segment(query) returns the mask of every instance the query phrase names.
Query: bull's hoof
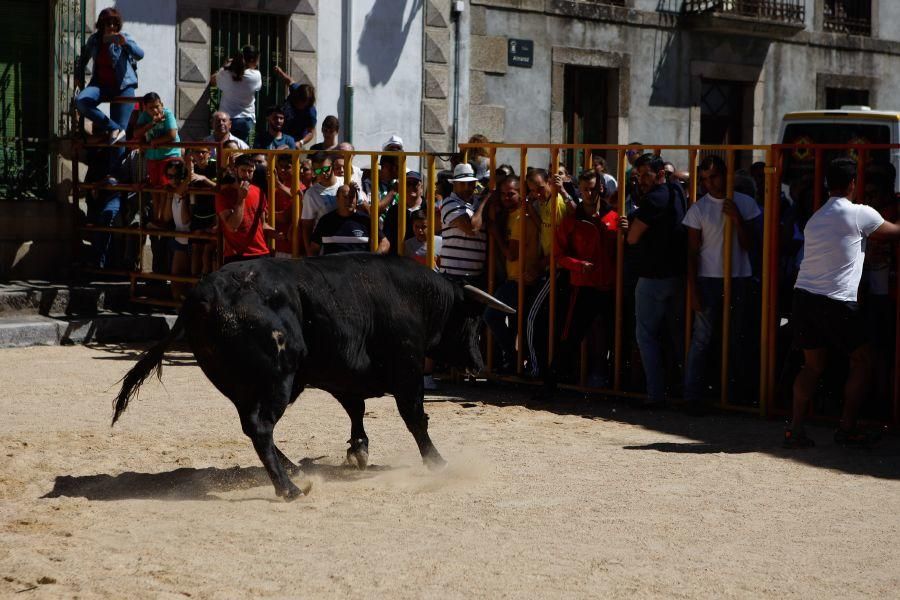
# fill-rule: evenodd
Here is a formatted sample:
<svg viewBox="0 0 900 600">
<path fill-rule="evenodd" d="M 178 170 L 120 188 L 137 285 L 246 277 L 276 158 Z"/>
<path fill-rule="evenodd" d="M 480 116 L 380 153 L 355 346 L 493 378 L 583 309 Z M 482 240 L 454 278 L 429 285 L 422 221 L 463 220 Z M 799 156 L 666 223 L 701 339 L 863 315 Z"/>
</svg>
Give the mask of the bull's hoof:
<svg viewBox="0 0 900 600">
<path fill-rule="evenodd" d="M 435 449 L 434 451 L 430 452 L 423 456 L 423 462 L 430 471 L 435 472 L 441 471 L 447 467 L 447 463 Z"/>
<path fill-rule="evenodd" d="M 310 480 L 303 480 L 299 488 L 291 482 L 286 490 L 277 490 L 276 493 L 286 501 L 291 502 L 307 495 L 310 491 L 312 487 L 312 484 Z"/>
<path fill-rule="evenodd" d="M 349 440 L 350 446 L 347 451 L 346 457 L 347 463 L 350 467 L 355 467 L 360 470 L 366 470 L 369 456 L 368 451 L 368 444 L 366 440 L 362 439 Z"/>
</svg>

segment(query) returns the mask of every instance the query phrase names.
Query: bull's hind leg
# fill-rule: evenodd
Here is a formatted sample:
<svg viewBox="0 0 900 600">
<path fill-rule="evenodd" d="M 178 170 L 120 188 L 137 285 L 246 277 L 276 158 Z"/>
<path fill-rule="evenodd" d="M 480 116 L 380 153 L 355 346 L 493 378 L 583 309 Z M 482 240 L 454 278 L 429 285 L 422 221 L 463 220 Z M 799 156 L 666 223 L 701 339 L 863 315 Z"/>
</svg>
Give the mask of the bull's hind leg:
<svg viewBox="0 0 900 600">
<path fill-rule="evenodd" d="M 368 461 L 368 439 L 364 428 L 363 421 L 365 409 L 365 399 L 356 397 L 339 396 L 337 399 L 345 409 L 351 421 L 351 434 L 348 442 L 350 446 L 347 451 L 347 461 L 351 466 L 355 466 L 362 471 L 367 467 Z"/>
<path fill-rule="evenodd" d="M 404 378 L 395 396 L 398 409 L 407 427 L 414 437 L 425 465 L 433 471 L 444 467 L 446 462 L 434 446 L 427 431 L 428 423 L 428 416 L 424 410 L 424 392 L 422 374 L 418 372 Z"/>
<path fill-rule="evenodd" d="M 275 446 L 273 435 L 274 428 L 289 404 L 288 385 L 278 385 L 270 395 L 259 400 L 259 395 L 266 392 L 258 392 L 252 400 L 245 403 L 235 403 L 239 412 L 243 431 L 249 437 L 275 488 L 276 494 L 290 501 L 305 494 L 290 479 L 286 471 L 284 461 L 290 462 Z"/>
</svg>

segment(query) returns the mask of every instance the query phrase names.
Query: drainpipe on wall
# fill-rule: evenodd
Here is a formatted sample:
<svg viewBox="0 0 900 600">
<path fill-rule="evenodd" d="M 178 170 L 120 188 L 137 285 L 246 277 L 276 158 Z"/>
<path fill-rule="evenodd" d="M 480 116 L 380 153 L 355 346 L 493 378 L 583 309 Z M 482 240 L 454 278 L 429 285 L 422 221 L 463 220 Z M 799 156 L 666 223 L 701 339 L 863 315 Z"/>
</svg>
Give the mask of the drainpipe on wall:
<svg viewBox="0 0 900 600">
<path fill-rule="evenodd" d="M 454 83 L 452 137 L 452 149 L 454 153 L 458 150 L 459 138 L 459 118 L 460 96 L 460 49 L 461 45 L 460 34 L 460 23 L 465 6 L 465 3 L 461 1 L 453 1 L 451 7 L 452 18 L 454 23 Z"/>
<path fill-rule="evenodd" d="M 343 54 L 345 79 L 342 83 L 344 88 L 344 122 L 341 126 L 346 141 L 352 144 L 353 134 L 353 96 L 354 92 L 352 83 L 353 49 L 353 13 L 352 8 L 353 0 L 343 0 L 343 14 L 344 18 L 343 35 Z"/>
</svg>

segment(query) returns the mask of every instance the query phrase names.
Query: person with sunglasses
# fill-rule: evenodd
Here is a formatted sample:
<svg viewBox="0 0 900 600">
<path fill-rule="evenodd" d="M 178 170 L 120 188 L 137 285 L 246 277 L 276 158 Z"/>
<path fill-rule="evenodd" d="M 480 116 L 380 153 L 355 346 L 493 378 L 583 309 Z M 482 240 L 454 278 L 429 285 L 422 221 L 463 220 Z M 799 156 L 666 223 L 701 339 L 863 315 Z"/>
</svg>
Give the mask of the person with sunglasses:
<svg viewBox="0 0 900 600">
<path fill-rule="evenodd" d="M 312 255 L 313 249 L 311 244 L 312 234 L 318 220 L 336 208 L 336 200 L 338 189 L 343 182 L 334 172 L 332 165 L 332 157 L 321 152 L 312 156 L 313 184 L 304 193 L 301 217 L 301 223 L 304 243 L 307 255 Z"/>
</svg>

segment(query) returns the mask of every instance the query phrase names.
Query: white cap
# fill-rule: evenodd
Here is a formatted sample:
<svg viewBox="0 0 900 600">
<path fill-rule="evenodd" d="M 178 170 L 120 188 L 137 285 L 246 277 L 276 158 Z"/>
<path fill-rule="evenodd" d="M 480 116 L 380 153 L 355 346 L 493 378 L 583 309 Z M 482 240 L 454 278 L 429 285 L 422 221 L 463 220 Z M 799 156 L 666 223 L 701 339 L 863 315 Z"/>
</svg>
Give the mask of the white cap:
<svg viewBox="0 0 900 600">
<path fill-rule="evenodd" d="M 479 180 L 474 175 L 474 171 L 471 165 L 467 163 L 461 163 L 456 166 L 453 171 L 453 175 L 450 181 L 454 183 L 459 182 L 475 182 Z"/>
<path fill-rule="evenodd" d="M 396 147 L 403 151 L 403 140 L 397 135 L 392 135 L 383 145 L 383 150 L 387 150 L 392 147 Z"/>
</svg>

